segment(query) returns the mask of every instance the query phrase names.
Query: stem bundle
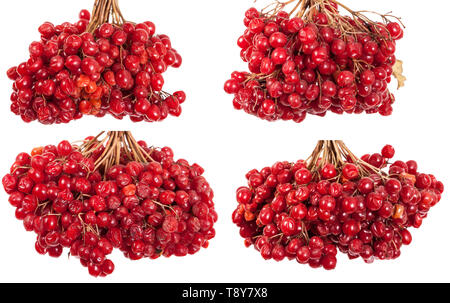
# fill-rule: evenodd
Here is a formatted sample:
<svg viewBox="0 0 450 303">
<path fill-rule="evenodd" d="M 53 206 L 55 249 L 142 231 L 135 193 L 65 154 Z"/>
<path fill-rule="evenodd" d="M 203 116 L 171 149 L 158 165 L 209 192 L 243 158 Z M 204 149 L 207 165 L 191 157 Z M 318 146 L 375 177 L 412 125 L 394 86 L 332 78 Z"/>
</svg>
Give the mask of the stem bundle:
<svg viewBox="0 0 450 303">
<path fill-rule="evenodd" d="M 113 24 L 117 25 L 121 25 L 126 22 L 126 21 L 121 12 L 118 4 L 118 0 L 95 0 L 94 6 L 92 12 L 92 17 L 88 27 L 87 31 L 92 33 L 102 24 L 111 22 Z"/>
<path fill-rule="evenodd" d="M 125 156 L 128 160 L 142 163 L 155 162 L 152 158 L 133 137 L 130 131 L 109 131 L 105 137 L 100 140 L 99 138 L 103 136 L 105 132 L 102 132 L 94 138 L 81 145 L 80 150 L 84 156 L 88 157 L 101 151 L 102 152 L 95 162 L 95 170 L 99 169 L 104 172 L 107 172 L 110 167 L 121 163 L 122 156 Z"/>
<path fill-rule="evenodd" d="M 340 171 L 344 165 L 350 162 L 357 166 L 363 176 L 368 176 L 374 173 L 386 178 L 386 173 L 370 164 L 362 160 L 351 152 L 351 151 L 342 140 L 320 140 L 311 155 L 306 161 L 308 169 L 312 171 L 318 171 L 327 164 L 332 164 Z"/>
</svg>

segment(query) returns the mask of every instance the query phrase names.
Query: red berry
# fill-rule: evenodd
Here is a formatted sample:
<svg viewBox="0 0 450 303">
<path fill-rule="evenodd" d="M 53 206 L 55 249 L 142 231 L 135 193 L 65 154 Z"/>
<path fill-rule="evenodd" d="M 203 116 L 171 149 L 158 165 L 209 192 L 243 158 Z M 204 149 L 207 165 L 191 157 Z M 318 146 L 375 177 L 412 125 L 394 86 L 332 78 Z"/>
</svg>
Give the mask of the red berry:
<svg viewBox="0 0 450 303">
<path fill-rule="evenodd" d="M 391 159 L 395 156 L 395 150 L 391 145 L 387 145 L 383 148 L 382 153 L 382 155 L 384 158 Z"/>
</svg>

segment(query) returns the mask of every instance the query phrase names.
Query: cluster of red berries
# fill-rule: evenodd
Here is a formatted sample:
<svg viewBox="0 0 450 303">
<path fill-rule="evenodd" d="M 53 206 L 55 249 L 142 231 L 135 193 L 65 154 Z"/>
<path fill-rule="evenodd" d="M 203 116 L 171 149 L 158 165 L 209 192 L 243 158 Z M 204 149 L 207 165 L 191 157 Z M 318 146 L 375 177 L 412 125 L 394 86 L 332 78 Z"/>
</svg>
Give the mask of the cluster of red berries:
<svg viewBox="0 0 450 303">
<path fill-rule="evenodd" d="M 126 155 L 122 156 L 121 164 L 110 167 L 104 174 L 94 168 L 96 159 L 101 153 L 103 148 L 99 148 L 88 158 L 66 140 L 56 146 L 51 145 L 34 149 L 31 154 L 23 153 L 19 154 L 9 173 L 2 180 L 4 188 L 9 195 L 9 202 L 16 208 L 15 215 L 17 219 L 22 220 L 26 231 L 34 231 L 37 235 L 35 246 L 37 252 L 55 257 L 61 256 L 64 248 L 70 248 L 70 255 L 79 258 L 82 265 L 86 267 L 91 275 L 96 277 L 110 275 L 114 269 L 114 263 L 106 257 L 116 248 L 120 249 L 128 259 L 135 260 L 146 258 L 156 259 L 162 256 L 169 257 L 174 255 L 179 257 L 197 253 L 200 249 L 208 247 L 209 242 L 215 235 L 214 224 L 217 220 L 217 214 L 214 209 L 213 192 L 208 183 L 202 175 L 204 171 L 198 164 L 191 165 L 185 160 L 174 161 L 172 149 L 166 147 L 159 150 L 148 148 L 144 141 L 138 143 L 155 161 L 145 164 L 129 160 Z"/>
<path fill-rule="evenodd" d="M 92 33 L 87 31 L 91 14 L 86 9 L 80 12 L 80 20 L 74 24 L 68 22 L 55 26 L 47 21 L 39 27 L 41 41 L 31 43 L 29 49 L 30 59 L 8 70 L 7 76 L 14 81 L 13 88 L 11 110 L 15 115 L 20 115 L 25 122 L 37 120 L 43 124 L 66 123 L 86 115 L 102 117 L 109 113 L 119 120 L 128 115 L 133 122 L 145 121 L 152 122 L 164 120 L 169 115 L 178 116 L 182 113 L 180 104 L 187 98 L 182 90 L 171 95 L 163 91 L 164 80 L 163 73 L 171 66 L 177 68 L 183 63 L 181 57 L 172 46 L 168 35 L 155 35 L 155 25 L 149 21 L 135 25 L 129 21 L 120 26 L 108 23 L 102 24 Z"/>
<path fill-rule="evenodd" d="M 316 11 L 311 19 L 305 20 L 299 17 L 290 18 L 289 14 L 282 10 L 272 16 L 259 12 L 253 7 L 245 13 L 244 23 L 247 28 L 244 33 L 238 40 L 242 60 L 248 63 L 249 72 L 233 72 L 230 79 L 225 84 L 225 92 L 234 95 L 233 105 L 237 109 L 269 121 L 281 120 L 292 120 L 298 123 L 302 122 L 308 114 L 324 116 L 330 111 L 338 114 L 349 113 L 378 113 L 384 116 L 392 115 L 392 105 L 395 100 L 388 88 L 396 61 L 396 41 L 403 37 L 403 29 L 397 22 L 369 24 L 365 21 L 339 15 L 335 2 L 329 0 L 329 6 L 324 6 L 325 12 Z M 342 26 L 336 26 L 340 22 L 347 26 L 345 33 Z M 330 20 L 330 15 L 335 15 L 336 20 Z M 365 28 L 366 32 L 361 30 L 361 26 Z"/>
<path fill-rule="evenodd" d="M 266 260 L 272 259 L 280 261 L 286 258 L 290 260 L 296 259 L 300 264 L 308 264 L 314 268 L 324 267 L 327 271 L 334 269 L 337 262 L 336 257 L 338 250 L 348 255 L 350 259 L 361 257 L 366 263 L 372 263 L 375 259 L 386 260 L 399 258 L 402 245 L 409 245 L 412 240 L 408 227 L 419 228 L 430 209 L 440 201 L 445 186 L 432 175 L 419 173 L 415 161 L 397 161 L 389 165 L 388 174 L 374 169 L 387 167 L 389 159 L 394 156 L 394 149 L 390 146 L 386 146 L 381 154 L 366 155 L 361 158 L 368 162 L 360 166 L 348 161 L 340 167 L 329 164 L 311 168 L 304 160 L 296 163 L 279 162 L 270 167 L 251 171 L 247 174 L 248 186 L 237 189 L 237 200 L 239 204 L 232 217 L 233 221 L 240 229 L 240 234 L 245 240 L 246 246 L 254 246 Z"/>
</svg>

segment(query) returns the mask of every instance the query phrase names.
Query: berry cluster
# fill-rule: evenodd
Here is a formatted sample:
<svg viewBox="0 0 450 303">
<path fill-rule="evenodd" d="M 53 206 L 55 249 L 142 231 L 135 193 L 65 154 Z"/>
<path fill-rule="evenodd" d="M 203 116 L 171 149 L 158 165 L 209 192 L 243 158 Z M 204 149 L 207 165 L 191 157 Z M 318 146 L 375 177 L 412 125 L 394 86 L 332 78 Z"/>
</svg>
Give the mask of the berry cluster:
<svg viewBox="0 0 450 303">
<path fill-rule="evenodd" d="M 298 14 L 288 14 L 281 6 L 269 13 L 261 12 L 254 8 L 249 9 L 245 14 L 245 32 L 238 40 L 242 60 L 248 63 L 249 72 L 234 72 L 224 86 L 226 92 L 234 95 L 233 105 L 237 109 L 269 121 L 281 120 L 292 120 L 300 124 L 310 114 L 324 117 L 329 110 L 337 114 L 350 113 L 378 113 L 384 116 L 392 115 L 392 105 L 395 100 L 388 88 L 395 63 L 400 64 L 395 58 L 396 42 L 404 36 L 400 23 L 389 21 L 386 16 L 382 16 L 384 22 L 373 22 L 360 13 L 349 10 L 350 16 L 339 15 L 338 4 L 331 0 L 319 0 L 309 1 L 307 5 L 301 0 L 303 10 Z"/>
<path fill-rule="evenodd" d="M 14 81 L 13 88 L 11 110 L 14 114 L 19 115 L 26 122 L 37 120 L 43 124 L 66 123 L 86 115 L 101 117 L 110 114 L 119 120 L 128 115 L 133 122 L 145 121 L 152 122 L 165 120 L 168 115 L 178 116 L 182 113 L 180 104 L 187 98 L 182 90 L 171 95 L 163 91 L 164 80 L 163 73 L 171 66 L 177 68 L 183 63 L 181 57 L 172 46 L 168 35 L 155 35 L 155 25 L 149 21 L 135 25 L 129 22 L 107 23 L 98 24 L 98 16 L 93 16 L 92 21 L 88 10 L 84 10 L 79 15 L 80 19 L 75 25 L 67 22 L 56 26 L 48 22 L 40 25 L 41 41 L 31 43 L 29 50 L 30 56 L 29 60 L 9 69 L 6 75 Z"/>
<path fill-rule="evenodd" d="M 232 217 L 233 221 L 240 229 L 240 234 L 245 240 L 246 246 L 254 246 L 266 260 L 296 259 L 300 264 L 308 264 L 314 268 L 322 267 L 328 270 L 334 269 L 337 261 L 336 257 L 338 250 L 348 255 L 350 259 L 361 257 L 366 263 L 372 263 L 375 259 L 386 260 L 399 258 L 402 245 L 409 245 L 412 240 L 409 227 L 419 228 L 431 207 L 435 206 L 440 200 L 445 187 L 433 175 L 418 173 L 416 161 L 387 163 L 395 154 L 392 146 L 386 146 L 381 154 L 364 155 L 360 161 L 349 151 L 341 141 L 321 143 L 308 161 L 299 161 L 295 163 L 279 162 L 270 167 L 251 171 L 246 175 L 248 186 L 237 189 L 237 200 L 239 204 Z M 345 151 L 345 156 L 341 157 L 339 150 Z M 389 166 L 388 173 L 382 171 Z M 320 149 L 325 150 L 320 157 Z"/>
<path fill-rule="evenodd" d="M 19 154 L 9 173 L 3 179 L 3 185 L 9 196 L 9 201 L 16 209 L 16 218 L 23 221 L 26 231 L 34 231 L 37 235 L 35 246 L 37 252 L 54 257 L 61 256 L 64 248 L 70 248 L 70 255 L 79 258 L 82 265 L 87 267 L 92 276 L 106 276 L 114 271 L 114 263 L 106 257 L 116 248 L 120 249 L 128 259 L 135 260 L 146 258 L 156 259 L 162 256 L 169 257 L 174 255 L 179 257 L 197 253 L 202 247 L 208 247 L 209 240 L 215 236 L 214 224 L 217 220 L 217 215 L 214 209 L 213 192 L 203 176 L 203 169 L 196 164 L 191 165 L 185 160 L 174 161 L 172 150 L 167 147 L 160 149 L 149 149 L 144 141 L 137 142 L 141 153 L 147 153 L 152 160 L 148 163 L 137 162 L 122 152 L 120 163 L 112 165 L 103 172 L 98 161 L 104 152 L 104 145 L 87 138 L 91 147 L 86 151 L 65 141 L 56 146 L 51 145 L 34 149 L 31 154 L 23 153 Z"/>
</svg>

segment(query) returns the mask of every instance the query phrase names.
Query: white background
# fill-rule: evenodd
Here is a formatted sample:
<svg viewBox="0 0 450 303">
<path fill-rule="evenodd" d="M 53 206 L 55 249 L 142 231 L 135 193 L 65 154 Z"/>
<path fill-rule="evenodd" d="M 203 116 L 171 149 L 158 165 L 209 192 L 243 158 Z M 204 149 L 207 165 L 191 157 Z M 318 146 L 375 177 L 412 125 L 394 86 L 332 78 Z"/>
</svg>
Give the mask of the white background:
<svg viewBox="0 0 450 303">
<path fill-rule="evenodd" d="M 291 122 L 268 123 L 234 110 L 231 97 L 223 92 L 223 84 L 233 70 L 244 70 L 245 66 L 240 59 L 236 39 L 245 31 L 242 21 L 245 10 L 255 4 L 250 0 L 211 0 L 121 1 L 121 9 L 127 19 L 139 22 L 149 20 L 156 24 L 157 32 L 168 34 L 185 61 L 179 70 L 171 70 L 166 78 L 167 91 L 184 89 L 188 96 L 181 119 L 171 118 L 160 124 L 134 124 L 128 121 L 117 121 L 109 117 L 101 119 L 86 118 L 67 125 L 44 126 L 37 123 L 26 124 L 9 111 L 11 83 L 5 75 L 7 68 L 26 60 L 29 43 L 39 39 L 38 26 L 46 20 L 58 24 L 66 21 L 75 22 L 80 9 L 92 7 L 93 0 L 64 1 L 56 0 L 17 0 L 4 3 L 0 18 L 2 33 L 0 64 L 0 78 L 2 141 L 0 169 L 1 175 L 7 173 L 17 154 L 45 144 L 54 144 L 64 139 L 74 141 L 104 130 L 132 130 L 136 138 L 145 140 L 155 146 L 171 146 L 178 157 L 197 162 L 206 169 L 206 176 L 215 192 L 215 201 L 220 218 L 216 225 L 217 235 L 208 249 L 189 257 L 152 260 L 130 261 L 117 252 L 112 257 L 117 267 L 113 275 L 105 279 L 92 279 L 77 260 L 64 257 L 56 260 L 34 252 L 34 233 L 25 233 L 2 189 L 0 195 L 0 282 L 315 282 L 449 282 L 450 249 L 448 216 L 450 209 L 447 192 L 420 229 L 413 231 L 414 240 L 411 246 L 402 249 L 402 257 L 395 261 L 380 261 L 368 266 L 360 260 L 350 261 L 343 255 L 338 256 L 338 268 L 334 271 L 315 270 L 292 261 L 278 263 L 264 261 L 254 249 L 247 249 L 230 219 L 235 206 L 235 189 L 245 183 L 245 173 L 252 168 L 260 169 L 279 160 L 293 161 L 307 157 L 319 139 L 344 139 L 357 155 L 380 151 L 385 144 L 393 144 L 397 150 L 397 158 L 403 160 L 416 159 L 422 172 L 433 173 L 449 187 L 448 135 L 450 102 L 449 97 L 449 68 L 448 10 L 450 6 L 446 1 L 428 0 L 425 7 L 423 1 L 368 1 L 346 0 L 345 4 L 353 8 L 393 13 L 402 16 L 406 26 L 405 37 L 398 45 L 398 57 L 404 61 L 407 86 L 398 92 L 393 116 L 385 118 L 376 115 L 342 116 L 331 114 L 325 118 L 309 116 L 303 124 L 297 125 Z M 255 5 L 261 9 L 267 1 L 260 0 Z"/>
</svg>

